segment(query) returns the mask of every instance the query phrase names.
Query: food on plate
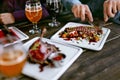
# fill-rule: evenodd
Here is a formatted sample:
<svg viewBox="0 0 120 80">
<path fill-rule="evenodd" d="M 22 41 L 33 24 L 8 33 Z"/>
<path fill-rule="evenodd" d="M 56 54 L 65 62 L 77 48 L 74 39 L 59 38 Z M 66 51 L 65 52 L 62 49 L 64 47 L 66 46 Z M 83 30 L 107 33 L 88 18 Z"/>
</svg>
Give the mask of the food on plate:
<svg viewBox="0 0 120 80">
<path fill-rule="evenodd" d="M 84 39 L 90 42 L 95 42 L 99 41 L 101 36 L 103 33 L 102 29 L 100 27 L 86 26 L 78 26 L 74 27 L 68 27 L 64 29 L 64 32 L 63 30 L 60 34 L 59 32 L 59 37 L 64 39 L 65 40 L 70 40 L 74 39 L 77 40 Z"/>
<path fill-rule="evenodd" d="M 55 64 L 58 62 L 60 65 L 60 61 L 62 61 L 65 57 L 65 55 L 64 54 L 60 52 L 59 48 L 52 44 L 46 43 L 48 42 L 43 42 L 39 39 L 37 40 L 33 43 L 29 49 L 28 60 L 33 63 L 39 63 L 40 65 L 40 71 L 43 71 L 43 67 L 47 65 L 48 65 L 52 66 L 50 67 L 59 66 Z"/>
<path fill-rule="evenodd" d="M 0 39 L 2 39 L 4 45 L 5 44 L 6 44 L 10 42 L 11 41 L 6 40 L 5 37 L 6 37 L 8 32 L 7 33 L 5 29 L 0 29 Z M 14 37 L 13 41 L 17 41 L 19 38 L 17 34 L 11 29 L 10 30 L 10 34 L 11 32 L 10 36 Z"/>
</svg>

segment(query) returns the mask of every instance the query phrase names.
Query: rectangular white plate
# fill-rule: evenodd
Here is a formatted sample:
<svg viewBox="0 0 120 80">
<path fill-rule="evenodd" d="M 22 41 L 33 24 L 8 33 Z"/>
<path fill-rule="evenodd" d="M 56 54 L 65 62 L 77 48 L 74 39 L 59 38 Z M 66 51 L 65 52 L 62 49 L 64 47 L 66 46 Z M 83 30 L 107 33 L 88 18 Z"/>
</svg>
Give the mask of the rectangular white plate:
<svg viewBox="0 0 120 80">
<path fill-rule="evenodd" d="M 20 38 L 18 39 L 22 41 L 30 38 L 29 37 L 29 36 L 22 32 L 22 31 L 15 27 L 9 27 L 9 29 L 10 29 Z"/>
<path fill-rule="evenodd" d="M 61 50 L 61 52 L 65 54 L 66 56 L 65 61 L 63 66 L 57 68 L 55 67 L 52 68 L 47 66 L 45 67 L 43 72 L 40 72 L 39 65 L 40 64 L 34 64 L 27 62 L 22 72 L 22 73 L 26 75 L 34 78 L 38 80 L 57 80 L 70 66 L 80 55 L 83 51 L 81 48 L 75 47 L 66 46 L 55 42 L 51 40 L 44 38 L 42 40 L 51 44 L 53 44 Z M 24 44 L 25 49 L 28 51 L 29 48 L 33 43 L 35 41 L 40 38 L 38 37 L 36 37 L 29 41 Z"/>
<path fill-rule="evenodd" d="M 22 32 L 22 31 L 15 27 L 9 27 L 10 30 L 14 33 L 17 38 L 18 36 L 18 40 L 22 40 L 21 41 L 25 40 L 29 38 L 29 36 Z M 3 38 L 5 37 L 5 33 L 3 32 L 1 32 L 1 33 L 1 37 L 0 38 Z M 0 29 L 0 31 L 2 31 L 2 29 Z"/>
<path fill-rule="evenodd" d="M 103 32 L 103 33 L 99 41 L 97 42 L 93 42 L 89 43 L 89 41 L 83 39 L 82 41 L 80 40 L 76 40 L 70 41 L 72 40 L 67 41 L 59 37 L 59 33 L 65 30 L 65 28 L 70 27 L 83 26 L 89 26 L 89 25 L 77 23 L 71 22 L 68 23 L 56 33 L 51 37 L 51 39 L 57 42 L 65 44 L 66 42 L 69 46 L 69 44 L 72 45 L 79 47 L 85 48 L 98 51 L 102 49 L 108 36 L 110 32 L 110 29 L 106 28 L 102 28 Z"/>
</svg>

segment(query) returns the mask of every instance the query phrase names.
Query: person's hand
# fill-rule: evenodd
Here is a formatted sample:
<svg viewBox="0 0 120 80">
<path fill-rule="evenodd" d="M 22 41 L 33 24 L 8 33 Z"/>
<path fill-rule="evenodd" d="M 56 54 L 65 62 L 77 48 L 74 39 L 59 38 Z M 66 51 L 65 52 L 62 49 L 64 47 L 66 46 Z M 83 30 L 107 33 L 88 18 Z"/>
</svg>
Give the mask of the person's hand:
<svg viewBox="0 0 120 80">
<path fill-rule="evenodd" d="M 3 24 L 11 24 L 15 22 L 15 18 L 14 17 L 12 14 L 13 13 L 1 13 L 0 16 L 0 23 Z"/>
<path fill-rule="evenodd" d="M 93 19 L 92 14 L 88 6 L 89 5 L 79 4 L 75 4 L 77 5 L 73 5 L 72 10 L 73 13 L 76 18 L 80 18 L 82 20 L 80 21 L 85 21 L 87 19 L 91 22 L 93 22 Z"/>
<path fill-rule="evenodd" d="M 109 18 L 113 18 L 118 11 L 120 11 L 120 0 L 106 0 L 104 3 L 103 8 L 104 6 L 104 20 L 105 22 L 108 21 Z"/>
</svg>

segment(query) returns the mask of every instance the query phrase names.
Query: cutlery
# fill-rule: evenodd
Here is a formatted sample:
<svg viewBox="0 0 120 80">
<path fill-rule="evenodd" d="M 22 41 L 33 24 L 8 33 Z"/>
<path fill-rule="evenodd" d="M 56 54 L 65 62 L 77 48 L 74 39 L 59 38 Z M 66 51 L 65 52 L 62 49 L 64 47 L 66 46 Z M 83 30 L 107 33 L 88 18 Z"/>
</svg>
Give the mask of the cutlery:
<svg viewBox="0 0 120 80">
<path fill-rule="evenodd" d="M 96 22 L 92 22 L 88 21 L 89 24 L 94 27 L 101 27 L 99 23 L 99 22 L 94 23 Z"/>
<path fill-rule="evenodd" d="M 101 26 L 104 27 L 114 24 L 112 23 L 114 22 L 107 22 L 109 23 L 105 23 Z"/>
<path fill-rule="evenodd" d="M 12 34 L 11 30 L 8 29 L 7 25 L 3 25 L 4 29 L 1 30 L 4 32 L 6 37 L 8 37 L 10 42 L 14 42 L 15 40 L 13 38 L 13 32 Z"/>
<path fill-rule="evenodd" d="M 102 24 L 101 24 L 98 22 L 94 23 L 96 22 L 92 22 L 88 21 L 88 23 L 92 26 L 96 26 L 102 28 L 100 27 L 105 27 L 110 25 L 114 23 L 113 22 L 109 22 L 105 23 L 105 22 Z"/>
</svg>

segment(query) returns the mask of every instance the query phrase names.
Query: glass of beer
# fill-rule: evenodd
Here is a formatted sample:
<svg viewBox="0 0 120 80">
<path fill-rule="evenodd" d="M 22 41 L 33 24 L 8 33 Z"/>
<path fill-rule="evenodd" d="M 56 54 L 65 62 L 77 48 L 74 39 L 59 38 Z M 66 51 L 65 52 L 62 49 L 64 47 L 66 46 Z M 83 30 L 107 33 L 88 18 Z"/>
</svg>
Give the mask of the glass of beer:
<svg viewBox="0 0 120 80">
<path fill-rule="evenodd" d="M 7 80 L 16 80 L 18 75 L 20 75 L 26 61 L 27 54 L 25 50 L 21 41 L 11 42 L 9 41 L 12 41 L 8 38 L 4 38 L 0 40 L 0 73 L 2 73 L 3 77 Z M 7 41 L 6 45 L 5 42 L 5 41 Z"/>
<path fill-rule="evenodd" d="M 39 0 L 28 0 L 27 2 L 26 0 L 25 11 L 26 16 L 31 23 L 32 21 L 33 27 L 30 31 L 29 29 L 29 33 L 34 34 L 36 34 L 41 33 L 41 29 L 39 27 L 38 29 L 37 23 L 42 17 L 42 9 L 41 4 Z"/>
</svg>

